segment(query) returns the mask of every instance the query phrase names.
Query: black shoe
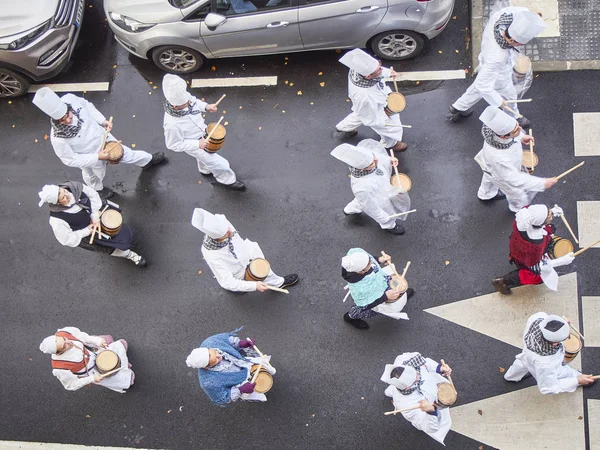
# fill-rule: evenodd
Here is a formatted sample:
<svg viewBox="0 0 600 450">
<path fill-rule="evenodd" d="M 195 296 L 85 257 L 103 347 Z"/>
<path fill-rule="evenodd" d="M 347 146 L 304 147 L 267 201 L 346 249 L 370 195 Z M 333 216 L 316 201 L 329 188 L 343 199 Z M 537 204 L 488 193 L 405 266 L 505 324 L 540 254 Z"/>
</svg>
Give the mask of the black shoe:
<svg viewBox="0 0 600 450">
<path fill-rule="evenodd" d="M 103 201 L 113 197 L 115 194 L 115 192 L 111 189 L 107 187 L 104 187 L 102 190 L 98 191 L 97 192 Z"/>
<path fill-rule="evenodd" d="M 396 235 L 401 235 L 405 234 L 405 229 L 397 220 L 394 228 L 390 229 L 386 229 L 387 232 Z"/>
<path fill-rule="evenodd" d="M 529 119 L 524 116 L 520 117 L 522 118 L 517 119 L 517 121 L 520 127 L 524 129 L 530 128 L 531 127 L 531 123 Z"/>
<path fill-rule="evenodd" d="M 342 139 L 349 139 L 354 137 L 358 134 L 358 130 L 346 131 L 341 131 L 336 128 L 335 132 L 336 136 Z"/>
<path fill-rule="evenodd" d="M 299 280 L 299 278 L 297 274 L 296 274 L 285 275 L 283 284 L 279 287 L 282 288 L 282 289 L 293 285 L 296 284 Z"/>
<path fill-rule="evenodd" d="M 413 288 L 408 288 L 406 292 L 407 296 L 407 299 L 409 299 L 413 296 L 415 292 Z"/>
<path fill-rule="evenodd" d="M 226 184 L 215 182 L 211 184 L 215 185 L 219 185 L 232 190 L 242 191 L 246 190 L 246 187 L 244 183 L 238 180 L 237 179 L 234 183 L 230 184 Z"/>
<path fill-rule="evenodd" d="M 470 108 L 466 111 L 462 111 L 458 110 L 452 106 L 450 106 L 449 109 L 449 114 L 446 116 L 446 120 L 450 122 L 456 122 L 460 121 L 463 117 L 467 117 L 473 114 L 474 108 Z"/>
<path fill-rule="evenodd" d="M 344 321 L 354 326 L 355 328 L 365 330 L 369 329 L 369 326 L 367 322 L 361 319 L 354 319 L 350 318 L 349 313 L 345 313 L 343 317 Z"/>
<path fill-rule="evenodd" d="M 166 162 L 166 159 L 163 152 L 160 152 L 152 154 L 152 158 L 150 162 L 141 168 L 143 169 L 141 170 L 147 170 L 153 166 L 156 165 Z"/>
<path fill-rule="evenodd" d="M 509 295 L 513 292 L 511 290 L 506 284 L 503 277 L 499 277 L 492 280 L 492 284 L 496 290 L 500 293 L 504 295 Z"/>
<path fill-rule="evenodd" d="M 130 251 L 129 255 L 125 258 L 133 262 L 136 266 L 141 267 L 145 267 L 147 264 L 147 260 L 142 256 L 131 250 Z"/>
<path fill-rule="evenodd" d="M 504 199 L 506 198 L 506 196 L 503 192 L 499 190 L 497 194 L 493 197 L 489 199 L 480 199 L 478 200 L 485 201 L 492 201 Z"/>
</svg>

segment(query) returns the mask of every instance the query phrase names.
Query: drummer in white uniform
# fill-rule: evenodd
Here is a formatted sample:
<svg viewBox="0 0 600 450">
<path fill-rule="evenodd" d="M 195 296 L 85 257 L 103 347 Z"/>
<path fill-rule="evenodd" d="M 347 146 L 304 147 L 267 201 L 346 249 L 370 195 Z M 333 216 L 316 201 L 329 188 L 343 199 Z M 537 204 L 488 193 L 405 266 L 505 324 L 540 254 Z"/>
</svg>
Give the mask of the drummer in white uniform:
<svg viewBox="0 0 600 450">
<path fill-rule="evenodd" d="M 186 82 L 176 75 L 168 74 L 163 77 L 162 89 L 166 99 L 163 123 L 166 147 L 175 152 L 185 152 L 196 159 L 199 172 L 204 175 L 213 175 L 217 183 L 232 190 L 245 190 L 245 185 L 236 176 L 227 160 L 217 153 L 207 152 L 208 141 L 204 139 L 206 127 L 202 112 L 217 112 L 217 104 L 209 104 L 198 99 L 187 92 Z"/>
<path fill-rule="evenodd" d="M 387 148 L 391 148 L 395 151 L 405 151 L 409 146 L 402 141 L 403 135 L 399 113 L 388 116 L 385 112 L 388 96 L 393 91 L 381 81 L 386 77 L 394 77 L 398 74 L 394 70 L 382 67 L 381 62 L 359 49 L 355 49 L 345 54 L 339 61 L 350 69 L 348 95 L 352 102 L 352 112 L 344 119 L 336 125 L 336 131 L 342 133 L 344 137 L 353 137 L 358 133 L 357 129 L 362 125 L 371 127 L 380 137 L 382 145 Z"/>
<path fill-rule="evenodd" d="M 496 107 L 507 106 L 512 109 L 511 116 L 518 118 L 520 126 L 525 127 L 530 126 L 530 121 L 524 117 L 519 118 L 520 114 L 516 103 L 510 103 L 518 97 L 512 77 L 513 71 L 513 54 L 519 54 L 517 47 L 523 46 L 545 29 L 545 24 L 539 15 L 523 7 L 509 7 L 501 10 L 491 16 L 488 23 L 483 32 L 478 71 L 475 80 L 467 90 L 450 108 L 449 120 L 454 122 L 472 114 L 474 106 L 483 98 L 490 105 Z"/>
<path fill-rule="evenodd" d="M 362 140 L 357 147 L 349 144 L 342 144 L 336 147 L 331 153 L 335 158 L 347 164 L 350 170 L 352 191 L 355 197 L 344 209 L 344 214 L 348 215 L 365 213 L 379 224 L 381 228 L 392 234 L 399 235 L 405 234 L 405 230 L 399 221 L 406 220 L 406 214 L 397 219 L 389 216 L 398 213 L 408 211 L 410 207 L 410 198 L 408 194 L 403 188 L 391 186 L 392 167 L 398 165 L 398 160 L 389 156 L 381 144 L 371 139 Z"/>
<path fill-rule="evenodd" d="M 543 394 L 556 394 L 566 392 L 574 392 L 578 386 L 587 386 L 595 382 L 591 375 L 585 375 L 565 364 L 565 349 L 562 342 L 568 339 L 570 334 L 569 323 L 562 317 L 555 315 L 549 315 L 544 312 L 539 312 L 529 317 L 525 329 L 523 339 L 524 348 L 504 375 L 506 381 L 518 382 L 530 374 L 536 379 L 539 391 Z"/>
<path fill-rule="evenodd" d="M 99 193 L 104 200 L 113 196 L 114 192 L 109 188 L 102 185 L 110 155 L 102 146 L 106 131 L 111 131 L 112 125 L 91 103 L 83 98 L 70 94 L 59 97 L 47 86 L 36 92 L 33 103 L 44 112 L 51 117 L 51 128 L 50 139 L 55 152 L 64 164 L 70 167 L 76 167 L 81 169 L 84 182 L 90 187 Z M 123 144 L 123 155 L 119 163 L 136 165 L 146 170 L 155 165 L 164 162 L 165 158 L 162 152 L 151 154 L 144 151 L 132 150 Z M 118 141 L 113 135 L 109 133 L 105 142 Z"/>
<path fill-rule="evenodd" d="M 479 118 L 483 122 L 482 133 L 485 142 L 482 149 L 475 157 L 475 161 L 479 164 L 483 171 L 482 181 L 477 194 L 479 199 L 485 201 L 506 198 L 510 210 L 515 213 L 531 203 L 537 193 L 545 190 L 557 183 L 556 178 L 541 178 L 528 174 L 522 165 L 523 153 L 522 144 L 527 145 L 535 139 L 531 136 L 525 135 L 516 120 L 497 108 L 489 105 Z"/>
<path fill-rule="evenodd" d="M 60 329 L 53 335 L 49 336 L 42 341 L 39 348 L 44 353 L 52 355 L 52 374 L 58 378 L 67 390 L 74 391 L 91 384 L 97 384 L 123 394 L 134 382 L 134 374 L 129 363 L 127 355 L 128 343 L 123 339 L 116 341 L 109 335 L 91 336 L 75 327 L 65 327 Z M 96 360 L 99 354 L 106 349 L 113 351 L 118 357 L 122 369 L 113 374 L 103 378 L 96 365 Z"/>
<path fill-rule="evenodd" d="M 442 444 L 452 424 L 448 405 L 443 404 L 438 397 L 439 386 L 444 384 L 447 390 L 450 382 L 445 376 L 450 376 L 452 372 L 451 368 L 445 364 L 440 364 L 429 358 L 424 358 L 419 352 L 410 352 L 399 355 L 392 364 L 386 365 L 385 370 L 381 378 L 383 382 L 389 384 L 385 391 L 386 396 L 391 398 L 396 411 L 418 405 L 420 409 L 413 409 L 401 413 L 414 427 L 424 432 Z"/>
<path fill-rule="evenodd" d="M 299 278 L 297 274 L 291 274 L 284 277 L 279 276 L 269 269 L 265 279 L 261 281 L 250 281 L 245 278 L 247 268 L 254 259 L 260 258 L 264 259 L 264 255 L 258 244 L 247 239 L 242 239 L 237 231 L 223 214 L 213 214 L 201 208 L 195 208 L 191 223 L 196 228 L 206 234 L 202 246 L 202 255 L 211 269 L 220 286 L 227 290 L 241 293 L 257 291 L 262 292 L 269 290 L 269 286 L 283 289 L 297 283 Z"/>
</svg>

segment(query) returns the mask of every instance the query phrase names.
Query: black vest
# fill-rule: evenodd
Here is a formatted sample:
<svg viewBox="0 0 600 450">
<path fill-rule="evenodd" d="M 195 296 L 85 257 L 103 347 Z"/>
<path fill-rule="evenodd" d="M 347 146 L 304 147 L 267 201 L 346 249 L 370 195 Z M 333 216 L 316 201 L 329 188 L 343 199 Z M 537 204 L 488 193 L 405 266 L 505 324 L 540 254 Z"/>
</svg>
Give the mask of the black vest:
<svg viewBox="0 0 600 450">
<path fill-rule="evenodd" d="M 79 212 L 75 213 L 68 213 L 63 211 L 55 212 L 51 211 L 49 216 L 55 217 L 64 221 L 68 223 L 70 227 L 73 231 L 77 231 L 85 228 L 90 225 L 91 219 L 89 210 L 82 208 Z M 86 206 L 90 209 L 91 203 L 88 196 L 82 192 L 79 201 L 75 204 Z"/>
</svg>

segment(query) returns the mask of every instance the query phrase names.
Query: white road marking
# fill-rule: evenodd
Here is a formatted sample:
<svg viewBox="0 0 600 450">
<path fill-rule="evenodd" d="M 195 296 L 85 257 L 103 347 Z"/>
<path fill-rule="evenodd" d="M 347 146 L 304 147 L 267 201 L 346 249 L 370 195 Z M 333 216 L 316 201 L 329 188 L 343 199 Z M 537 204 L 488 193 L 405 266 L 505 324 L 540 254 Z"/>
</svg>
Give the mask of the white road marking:
<svg viewBox="0 0 600 450">
<path fill-rule="evenodd" d="M 600 427 L 597 426 L 598 422 L 600 419 L 600 400 L 588 399 L 587 404 L 588 408 L 589 447 L 590 450 L 600 450 Z"/>
<path fill-rule="evenodd" d="M 515 450 L 527 450 L 558 449 L 585 450 L 585 435 L 583 415 L 583 390 L 579 387 L 575 392 L 555 395 L 542 395 L 536 385 L 527 388 L 451 408 L 452 430 L 495 448 Z M 502 377 L 497 371 L 495 376 Z"/>
<path fill-rule="evenodd" d="M 278 76 L 265 76 L 263 77 L 245 77 L 227 78 L 205 79 L 193 79 L 191 83 L 191 88 L 216 87 L 231 87 L 254 86 L 270 86 L 277 85 Z"/>
<path fill-rule="evenodd" d="M 123 450 L 128 449 L 133 450 L 133 448 L 125 447 L 86 446 L 82 445 L 51 443 L 15 441 L 0 441 L 0 449 L 5 450 Z M 140 450 L 150 450 L 148 449 L 137 449 Z"/>
<path fill-rule="evenodd" d="M 464 79 L 466 78 L 466 73 L 462 68 L 457 70 L 424 71 L 403 72 L 399 72 L 396 81 L 422 81 L 441 80 Z M 393 81 L 392 78 L 384 78 L 385 82 Z"/>
<path fill-rule="evenodd" d="M 30 93 L 34 93 L 43 87 L 47 87 L 51 88 L 54 92 L 78 92 L 89 91 L 87 92 L 96 91 L 109 91 L 109 82 L 92 82 L 90 83 L 67 83 L 47 84 L 31 85 L 28 91 Z"/>
<path fill-rule="evenodd" d="M 593 113 L 573 113 L 574 139 L 574 146 L 575 156 L 600 156 L 600 147 L 597 141 L 597 131 L 600 127 L 600 113 L 595 112 Z"/>
<path fill-rule="evenodd" d="M 582 306 L 583 326 L 583 330 L 580 330 L 585 337 L 584 343 L 585 347 L 600 347 L 600 327 L 598 327 L 598 317 L 600 317 L 600 297 L 596 296 L 582 296 Z"/>
<path fill-rule="evenodd" d="M 577 201 L 578 238 L 580 248 L 588 246 L 600 238 L 600 201 Z M 593 248 L 600 248 L 600 244 L 596 244 Z M 586 258 L 585 253 L 580 257 Z M 593 252 L 591 248 L 588 252 Z"/>
</svg>

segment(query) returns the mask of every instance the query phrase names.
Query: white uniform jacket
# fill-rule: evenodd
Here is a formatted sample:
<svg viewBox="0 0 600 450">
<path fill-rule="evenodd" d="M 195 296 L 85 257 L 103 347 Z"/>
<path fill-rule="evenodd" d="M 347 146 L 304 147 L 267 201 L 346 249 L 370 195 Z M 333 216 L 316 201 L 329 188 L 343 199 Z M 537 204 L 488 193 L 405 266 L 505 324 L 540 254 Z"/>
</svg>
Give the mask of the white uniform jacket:
<svg viewBox="0 0 600 450">
<path fill-rule="evenodd" d="M 385 390 L 385 395 L 392 398 L 395 409 L 401 409 L 413 406 L 418 405 L 420 400 L 426 400 L 432 403 L 437 400 L 437 394 L 438 384 L 443 383 L 450 383 L 447 379 L 436 372 L 439 364 L 430 358 L 425 358 L 426 364 L 416 369 L 420 372 L 423 383 L 420 388 L 421 393 L 417 390 L 408 395 L 402 395 L 395 386 L 391 385 Z M 401 413 L 415 428 L 423 431 L 437 441 L 444 444 L 444 440 L 452 425 L 449 408 L 445 408 L 437 410 L 437 415 L 429 414 L 419 409 L 412 410 Z M 384 379 L 385 375 L 394 367 L 400 366 L 405 361 L 418 354 L 415 352 L 410 352 L 399 355 L 395 360 L 393 365 L 387 365 L 382 381 L 388 382 L 389 378 Z"/>
<path fill-rule="evenodd" d="M 90 236 L 91 232 L 88 227 L 78 230 L 72 230 L 68 223 L 58 218 L 50 216 L 49 221 L 56 238 L 62 245 L 70 247 L 77 247 L 80 243 L 82 238 Z M 91 214 L 91 218 L 98 218 L 102 202 L 97 192 L 93 189 L 83 184 L 83 191 L 90 199 L 92 213 Z M 75 204 L 63 212 L 73 214 L 78 213 L 82 208 Z"/>
<path fill-rule="evenodd" d="M 180 117 L 175 117 L 165 112 L 163 122 L 166 148 L 176 152 L 196 152 L 199 148 L 199 140 L 205 135 L 206 125 L 202 114 L 190 114 Z M 205 112 L 208 104 L 194 97 L 191 97 L 191 103 L 195 102 L 194 109 Z"/>
<path fill-rule="evenodd" d="M 563 365 L 565 353 L 563 346 L 555 355 L 543 356 L 535 353 L 528 349 L 523 340 L 523 349 L 505 375 L 505 379 L 509 381 L 519 381 L 529 372 L 536 379 L 539 391 L 543 394 L 556 394 L 564 392 L 574 392 L 577 388 L 579 384 L 577 378 L 581 373 L 567 365 Z M 538 319 L 547 317 L 546 313 L 540 312 L 529 317 L 524 333 L 524 337 L 533 322 Z"/>
</svg>

